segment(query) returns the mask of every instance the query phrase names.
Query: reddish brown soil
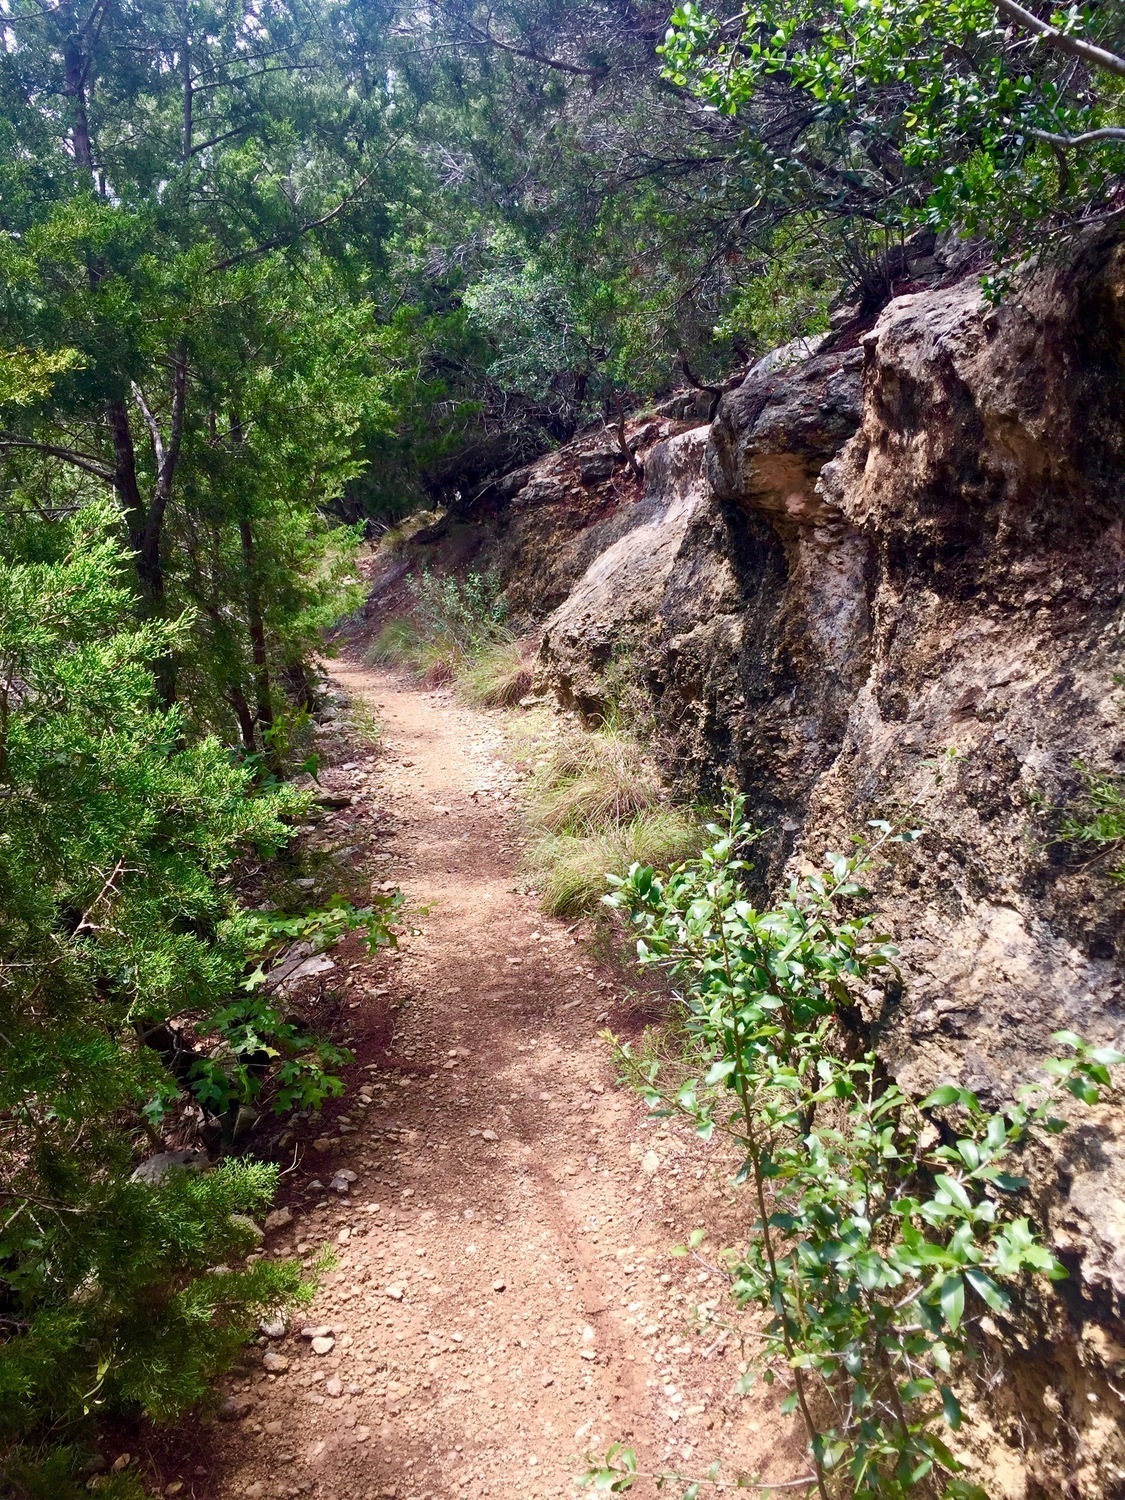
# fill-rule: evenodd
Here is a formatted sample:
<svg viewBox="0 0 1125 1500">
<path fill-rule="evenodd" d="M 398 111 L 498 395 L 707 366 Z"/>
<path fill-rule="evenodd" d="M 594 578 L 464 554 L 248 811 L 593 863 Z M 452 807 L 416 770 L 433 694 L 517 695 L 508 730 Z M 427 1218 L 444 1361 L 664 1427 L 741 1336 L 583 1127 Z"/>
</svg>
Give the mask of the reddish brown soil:
<svg viewBox="0 0 1125 1500">
<path fill-rule="evenodd" d="M 519 827 L 513 772 L 503 760 L 503 722 L 346 661 L 333 674 L 347 694 L 364 698 L 385 732 L 386 750 L 364 773 L 360 794 L 398 826 L 364 854 L 386 853 L 379 878 L 402 885 L 419 929 L 396 958 L 348 959 L 355 1032 L 379 1041 L 350 1077 L 342 1135 L 339 1116 L 288 1179 L 295 1224 L 268 1236 L 269 1254 L 314 1254 L 330 1245 L 338 1258 L 310 1310 L 269 1347 L 291 1362 L 279 1375 L 264 1372 L 262 1347 L 226 1390 L 253 1399 L 248 1415 L 206 1433 L 208 1481 L 222 1497 L 317 1495 L 327 1500 L 451 1500 L 461 1496 L 525 1500 L 571 1493 L 586 1451 L 602 1452 L 618 1438 L 634 1443 L 642 1469 L 702 1473 L 718 1458 L 729 1481 L 740 1471 L 782 1479 L 805 1472 L 801 1443 L 768 1390 L 736 1394 L 744 1353 L 720 1320 L 728 1312 L 724 1281 L 695 1261 L 668 1255 L 696 1223 L 736 1233 L 727 1168 L 716 1150 L 667 1122 L 647 1122 L 642 1104 L 617 1084 L 601 1031 L 635 1016 L 619 974 L 594 958 L 585 933 L 542 916 L 533 897 L 518 892 Z M 334 1348 L 318 1356 L 296 1330 L 305 1323 L 331 1326 Z M 358 1174 L 347 1198 L 312 1186 L 343 1167 Z M 380 1033 L 388 998 L 395 1004 L 393 1042 Z M 198 1482 L 185 1464 L 182 1497 Z"/>
</svg>

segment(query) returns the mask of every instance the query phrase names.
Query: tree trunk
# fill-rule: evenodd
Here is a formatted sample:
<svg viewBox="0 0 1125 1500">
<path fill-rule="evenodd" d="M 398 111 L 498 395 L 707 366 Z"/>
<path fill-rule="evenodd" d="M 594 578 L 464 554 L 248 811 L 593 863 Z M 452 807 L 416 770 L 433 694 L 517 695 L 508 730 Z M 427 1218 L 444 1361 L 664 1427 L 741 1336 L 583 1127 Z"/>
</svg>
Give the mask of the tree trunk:
<svg viewBox="0 0 1125 1500">
<path fill-rule="evenodd" d="M 246 603 L 255 682 L 257 718 L 267 763 L 274 767 L 278 759 L 273 742 L 274 720 L 265 631 L 255 573 L 253 533 L 249 520 L 241 519 L 239 525 L 241 545 L 246 575 Z"/>
<path fill-rule="evenodd" d="M 255 722 L 245 696 L 239 687 L 231 686 L 226 693 L 237 718 L 244 748 L 249 755 L 256 752 Z"/>
</svg>

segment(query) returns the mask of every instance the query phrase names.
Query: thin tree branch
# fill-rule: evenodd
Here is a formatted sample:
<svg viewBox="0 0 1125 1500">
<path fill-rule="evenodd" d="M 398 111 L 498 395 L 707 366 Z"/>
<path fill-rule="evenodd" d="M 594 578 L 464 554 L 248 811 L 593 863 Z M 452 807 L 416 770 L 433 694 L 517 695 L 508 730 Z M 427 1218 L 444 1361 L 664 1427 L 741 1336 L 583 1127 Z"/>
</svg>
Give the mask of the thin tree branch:
<svg viewBox="0 0 1125 1500">
<path fill-rule="evenodd" d="M 98 895 L 84 911 L 78 924 L 74 930 L 72 937 L 83 931 L 95 931 L 100 930 L 91 919 L 92 914 L 98 906 L 111 891 L 116 894 L 114 883 L 125 868 L 125 857 L 121 856 L 110 875 L 106 878 Z"/>
<path fill-rule="evenodd" d="M 140 386 L 135 382 L 131 382 L 131 387 L 135 402 L 140 410 L 149 432 L 153 447 L 157 470 L 158 474 L 164 468 L 164 447 L 159 425 L 147 404 Z"/>
<path fill-rule="evenodd" d="M 210 139 L 197 143 L 191 147 L 190 155 L 195 155 L 235 137 L 246 133 L 254 128 L 250 122 L 246 122 Z"/>
<path fill-rule="evenodd" d="M 354 201 L 367 185 L 374 173 L 373 168 L 333 209 L 319 218 L 301 226 L 291 234 L 276 237 L 248 250 L 230 256 L 212 266 L 212 271 L 219 272 L 226 270 L 244 261 L 293 244 L 304 235 L 328 224 L 338 217 Z"/>
<path fill-rule="evenodd" d="M 613 399 L 617 414 L 617 436 L 620 449 L 635 479 L 643 485 L 644 479 L 644 473 L 627 439 L 625 410 L 619 392 L 614 388 Z"/>
<path fill-rule="evenodd" d="M 1107 140 L 1118 140 L 1125 141 L 1125 127 L 1103 127 L 1073 136 L 1057 134 L 1042 130 L 1029 128 L 1026 133 L 1035 138 L 1053 146 L 1064 148 L 1076 147 L 1090 143 Z"/>
<path fill-rule="evenodd" d="M 546 67 L 572 75 L 603 79 L 610 71 L 608 66 L 583 66 L 547 56 L 530 49 L 521 47 L 498 38 L 487 27 L 481 28 L 471 21 L 462 18 L 460 22 L 470 33 L 480 39 L 477 45 L 488 45 Z"/>
<path fill-rule="evenodd" d="M 280 64 L 274 67 L 265 68 L 231 77 L 220 78 L 208 83 L 195 82 L 194 92 L 198 94 L 224 88 L 233 88 L 240 85 L 274 73 L 297 73 L 322 71 L 322 66 L 309 60 L 288 64 Z"/>
<path fill-rule="evenodd" d="M 169 441 L 161 466 L 158 479 L 158 493 L 166 502 L 169 496 L 182 442 L 185 419 L 187 384 L 187 351 L 182 340 L 175 353 Z"/>
<path fill-rule="evenodd" d="M 1094 67 L 1125 78 L 1125 58 L 1066 32 L 1042 20 L 1014 0 L 992 0 L 998 10 L 1019 25 L 1040 37 L 1055 49 L 1065 52 L 1082 60 Z"/>
<path fill-rule="evenodd" d="M 108 483 L 114 483 L 115 479 L 114 471 L 72 450 L 6 433 L 0 433 L 0 453 L 11 447 L 21 447 L 55 457 Z"/>
</svg>

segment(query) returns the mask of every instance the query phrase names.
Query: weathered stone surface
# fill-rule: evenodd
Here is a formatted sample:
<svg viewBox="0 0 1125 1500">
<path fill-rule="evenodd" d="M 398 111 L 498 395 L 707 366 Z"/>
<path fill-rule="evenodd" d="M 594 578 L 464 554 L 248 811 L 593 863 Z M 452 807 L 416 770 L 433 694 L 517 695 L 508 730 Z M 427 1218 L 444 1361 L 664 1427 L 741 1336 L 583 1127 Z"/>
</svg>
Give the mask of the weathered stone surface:
<svg viewBox="0 0 1125 1500">
<path fill-rule="evenodd" d="M 205 1171 L 212 1165 L 205 1151 L 192 1149 L 159 1152 L 148 1158 L 137 1167 L 132 1174 L 131 1180 L 155 1186 L 159 1184 L 171 1173 L 179 1171 Z"/>
<path fill-rule="evenodd" d="M 705 480 L 704 459 L 708 429 L 700 426 L 658 445 L 648 457 L 645 500 L 635 508 L 632 526 L 593 561 L 561 607 L 549 619 L 544 628 L 540 657 L 553 685 L 567 704 L 589 713 L 596 712 L 606 696 L 606 668 L 620 663 L 632 652 L 643 649 L 660 616 L 661 604 L 694 517 L 711 503 Z"/>
<path fill-rule="evenodd" d="M 511 609 L 516 615 L 540 621 L 563 601 L 590 563 L 626 532 L 646 520 L 642 490 L 610 434 L 599 426 L 560 450 L 498 482 L 493 496 L 495 512 L 488 523 L 494 532 L 486 560 L 502 577 Z M 659 416 L 630 423 L 629 444 L 643 466 L 653 446 L 698 422 L 691 419 Z"/>
<path fill-rule="evenodd" d="M 236 1421 L 241 1420 L 250 1414 L 254 1407 L 255 1403 L 254 1397 L 248 1393 L 237 1393 L 226 1396 L 220 1403 L 217 1414 L 222 1421 Z"/>
<path fill-rule="evenodd" d="M 750 817 L 764 828 L 759 873 L 763 892 L 881 816 L 922 828 L 921 843 L 891 858 L 876 878 L 875 903 L 902 948 L 903 991 L 871 999 L 868 1020 L 883 1057 L 912 1091 L 954 1078 L 998 1101 L 1057 1049 L 1050 1033 L 1065 1026 L 1104 1043 L 1125 1041 L 1125 902 L 1101 864 L 1076 857 L 1057 839 L 1057 808 L 1072 802 L 1082 786 L 1076 762 L 1112 772 L 1125 760 L 1120 675 L 1125 667 L 1125 244 L 1093 238 L 1069 266 L 1044 267 L 995 308 L 984 302 L 977 276 L 895 299 L 858 343 L 839 334 L 806 359 L 765 360 L 719 405 L 714 422 L 649 450 L 644 498 L 589 541 L 605 542 L 544 627 L 539 670 L 565 703 L 593 716 L 630 680 L 642 696 L 654 743 L 684 788 L 712 792 L 727 778 L 747 792 Z M 1105 1109 L 1062 1138 L 1056 1158 L 1040 1162 L 1048 1233 L 1072 1275 L 1065 1293 L 1071 1326 L 1103 1327 L 1125 1309 L 1125 1130 Z M 1093 1367 L 1099 1340 L 1070 1336 L 1078 1358 Z M 551 508 L 540 510 L 541 543 L 550 534 Z M 1067 1419 L 1085 1427 L 1077 1394 Z"/>
</svg>

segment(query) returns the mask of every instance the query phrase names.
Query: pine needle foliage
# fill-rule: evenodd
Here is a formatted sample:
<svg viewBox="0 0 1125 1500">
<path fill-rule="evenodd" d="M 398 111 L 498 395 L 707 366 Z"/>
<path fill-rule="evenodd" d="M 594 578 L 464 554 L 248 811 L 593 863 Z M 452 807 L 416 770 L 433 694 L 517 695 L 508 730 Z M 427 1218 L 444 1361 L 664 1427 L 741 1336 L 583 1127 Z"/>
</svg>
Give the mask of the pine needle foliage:
<svg viewBox="0 0 1125 1500">
<path fill-rule="evenodd" d="M 108 510 L 92 502 L 61 521 L 10 527 L 0 543 L 0 1468 L 50 1428 L 57 1440 L 100 1413 L 143 1413 L 166 1420 L 201 1399 L 263 1310 L 302 1296 L 299 1269 L 268 1262 L 239 1265 L 257 1236 L 244 1217 L 264 1210 L 277 1186 L 273 1167 L 233 1160 L 204 1175 L 171 1174 L 155 1185 L 131 1177 L 141 1157 L 150 1154 L 166 1115 L 202 1078 L 175 1077 L 144 1037 L 177 1018 L 218 1039 L 237 1091 L 239 1050 L 251 1047 L 316 1080 L 325 1060 L 243 987 L 254 923 L 223 891 L 222 877 L 239 851 L 277 851 L 307 799 L 290 788 L 255 786 L 254 771 L 212 738 L 189 742 L 180 710 L 155 707 L 153 661 L 177 641 L 183 623 L 130 622 L 127 558 Z"/>
</svg>

